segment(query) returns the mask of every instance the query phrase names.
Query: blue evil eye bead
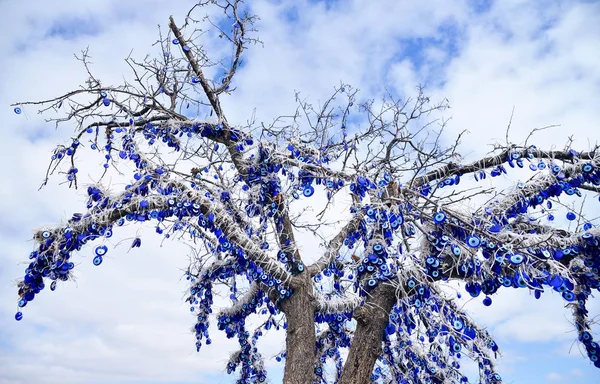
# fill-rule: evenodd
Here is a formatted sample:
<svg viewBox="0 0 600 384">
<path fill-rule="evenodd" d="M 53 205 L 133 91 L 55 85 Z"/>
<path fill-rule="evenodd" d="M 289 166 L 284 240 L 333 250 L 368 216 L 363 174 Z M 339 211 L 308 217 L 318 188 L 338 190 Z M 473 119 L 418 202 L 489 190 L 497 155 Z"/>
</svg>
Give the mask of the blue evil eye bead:
<svg viewBox="0 0 600 384">
<path fill-rule="evenodd" d="M 454 318 L 453 324 L 452 324 L 455 330 L 459 331 L 463 329 L 464 327 L 464 323 L 461 319 L 457 318 L 455 320 Z"/>
<path fill-rule="evenodd" d="M 513 283 L 518 287 L 523 288 L 527 286 L 527 282 L 522 274 L 518 273 L 513 277 Z"/>
<path fill-rule="evenodd" d="M 481 240 L 480 239 L 477 235 L 473 234 L 473 235 L 468 236 L 466 240 L 467 240 L 467 245 L 472 248 L 476 248 L 481 244 Z"/>
<path fill-rule="evenodd" d="M 368 282 L 368 286 L 370 287 L 374 287 L 377 283 L 375 279 L 369 279 Z"/>
<path fill-rule="evenodd" d="M 582 168 L 583 172 L 584 172 L 588 173 L 592 171 L 594 167 L 590 163 L 586 163 Z"/>
<path fill-rule="evenodd" d="M 97 256 L 102 256 L 106 254 L 108 250 L 107 246 L 103 246 L 105 245 L 96 247 L 95 252 Z"/>
<path fill-rule="evenodd" d="M 578 157 L 579 155 L 577 151 L 573 149 L 569 149 L 569 154 L 574 157 Z"/>
<path fill-rule="evenodd" d="M 20 114 L 22 113 L 22 109 L 18 107 L 16 107 L 15 106 L 14 111 L 16 114 Z"/>
<path fill-rule="evenodd" d="M 452 246 L 451 244 L 451 249 L 452 253 L 456 256 L 460 256 L 461 255 L 461 251 L 460 247 L 454 244 Z"/>
<path fill-rule="evenodd" d="M 513 254 L 508 259 L 511 264 L 516 265 L 522 264 L 524 260 L 524 256 L 520 254 Z"/>
<path fill-rule="evenodd" d="M 566 218 L 570 221 L 572 221 L 576 219 L 576 215 L 572 212 L 568 212 L 566 216 Z"/>
<path fill-rule="evenodd" d="M 192 83 L 195 84 L 199 83 L 200 82 L 200 78 L 196 77 L 192 77 L 191 80 Z"/>
<path fill-rule="evenodd" d="M 16 313 L 15 316 L 15 320 L 19 321 L 22 320 L 23 316 L 22 311 L 21 313 L 20 311 Z"/>
<path fill-rule="evenodd" d="M 530 170 L 535 171 L 538 169 L 537 165 L 532 163 L 533 164 L 529 164 L 529 166 Z"/>
<path fill-rule="evenodd" d="M 585 332 L 582 332 L 580 339 L 585 342 L 586 341 L 590 341 L 592 340 L 592 336 L 591 335 L 588 331 L 583 331 Z"/>
<path fill-rule="evenodd" d="M 180 43 L 179 39 L 173 39 L 172 42 L 175 46 L 176 45 L 180 44 Z"/>
<path fill-rule="evenodd" d="M 492 303 L 492 299 L 488 296 L 486 296 L 483 301 L 483 305 L 486 306 L 490 306 Z"/>
<path fill-rule="evenodd" d="M 310 185 L 306 185 L 303 190 L 303 194 L 305 197 L 309 197 L 313 195 L 314 193 L 314 188 Z"/>
<path fill-rule="evenodd" d="M 49 231 L 46 230 L 42 232 L 42 236 L 45 240 L 46 239 L 50 238 L 51 234 Z"/>
<path fill-rule="evenodd" d="M 18 306 L 22 308 L 22 307 L 26 306 L 27 302 L 28 301 L 24 298 L 23 298 L 18 301 Z"/>
<path fill-rule="evenodd" d="M 387 335 L 391 335 L 395 333 L 396 332 L 396 328 L 394 324 L 390 323 L 386 326 L 386 328 L 385 330 Z"/>
<path fill-rule="evenodd" d="M 102 98 L 106 98 L 107 97 L 107 93 L 105 91 L 101 91 L 100 94 L 100 95 Z"/>
<path fill-rule="evenodd" d="M 109 99 L 105 97 L 104 99 L 103 97 L 103 102 L 104 106 L 108 106 L 110 105 L 110 101 Z"/>
<path fill-rule="evenodd" d="M 399 226 L 404 224 L 404 218 L 402 213 L 400 211 L 396 217 L 396 221 L 398 225 Z"/>
<path fill-rule="evenodd" d="M 562 294 L 562 296 L 566 301 L 571 302 L 575 300 L 575 295 L 573 292 L 569 291 L 564 291 Z"/>
<path fill-rule="evenodd" d="M 547 217 L 548 222 L 549 221 L 553 221 L 554 220 L 554 216 L 551 214 L 550 213 Z"/>
<path fill-rule="evenodd" d="M 554 275 L 549 278 L 548 285 L 549 285 L 554 288 L 558 289 L 561 285 L 562 286 L 564 281 L 563 280 L 559 275 Z"/>
<path fill-rule="evenodd" d="M 94 256 L 93 263 L 95 266 L 99 266 L 102 262 L 103 260 L 102 256 L 99 255 L 95 257 Z"/>
<path fill-rule="evenodd" d="M 434 222 L 439 225 L 440 224 L 444 222 L 446 218 L 446 214 L 445 213 L 440 211 L 441 212 L 437 212 L 434 216 Z"/>
<path fill-rule="evenodd" d="M 182 48 L 185 52 L 189 52 L 190 50 L 191 49 L 187 46 L 183 46 Z"/>
<path fill-rule="evenodd" d="M 53 281 L 50 286 L 51 291 L 54 291 L 56 289 L 57 283 L 56 281 Z"/>
</svg>

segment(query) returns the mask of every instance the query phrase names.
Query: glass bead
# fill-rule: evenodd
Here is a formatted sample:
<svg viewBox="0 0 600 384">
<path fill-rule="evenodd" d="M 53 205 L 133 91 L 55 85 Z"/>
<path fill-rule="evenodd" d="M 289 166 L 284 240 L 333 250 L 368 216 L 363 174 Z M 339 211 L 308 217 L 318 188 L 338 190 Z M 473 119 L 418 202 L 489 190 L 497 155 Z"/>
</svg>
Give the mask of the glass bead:
<svg viewBox="0 0 600 384">
<path fill-rule="evenodd" d="M 439 225 L 440 224 L 441 224 L 445 221 L 446 217 L 446 214 L 443 212 L 439 212 L 435 214 L 434 218 L 434 222 Z"/>
<path fill-rule="evenodd" d="M 304 187 L 303 191 L 303 195 L 306 197 L 311 197 L 314 193 L 314 188 L 310 185 L 308 185 Z"/>
<path fill-rule="evenodd" d="M 481 240 L 480 239 L 477 235 L 474 234 L 467 237 L 467 245 L 472 248 L 477 248 L 481 244 Z"/>
<path fill-rule="evenodd" d="M 105 245 L 96 247 L 95 252 L 97 256 L 102 256 L 106 254 L 108 250 L 107 246 L 103 246 Z"/>
</svg>

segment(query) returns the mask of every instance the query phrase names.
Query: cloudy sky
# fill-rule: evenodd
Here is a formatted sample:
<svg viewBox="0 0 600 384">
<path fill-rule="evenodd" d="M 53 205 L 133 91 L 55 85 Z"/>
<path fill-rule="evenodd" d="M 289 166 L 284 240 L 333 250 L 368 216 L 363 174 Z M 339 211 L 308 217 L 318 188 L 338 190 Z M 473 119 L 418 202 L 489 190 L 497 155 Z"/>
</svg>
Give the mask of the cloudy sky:
<svg viewBox="0 0 600 384">
<path fill-rule="evenodd" d="M 91 264 L 92 249 L 84 249 L 77 265 L 76 281 L 60 285 L 56 292 L 44 292 L 27 308 L 22 322 L 13 321 L 17 302 L 15 280 L 22 275 L 32 245 L 32 229 L 59 222 L 84 207 L 84 197 L 54 179 L 38 193 L 53 146 L 69 139 L 73 126 L 56 130 L 27 107 L 22 115 L 13 114 L 11 102 L 42 99 L 67 92 L 85 80 L 85 71 L 72 55 L 89 46 L 95 74 L 107 84 L 119 84 L 129 74 L 123 60 L 130 52 L 141 59 L 157 39 L 158 23 L 165 29 L 171 14 L 180 22 L 194 1 L 142 0 L 117 1 L 61 0 L 3 0 L 0 7 L 4 20 L 0 25 L 0 107 L 3 122 L 0 150 L 5 180 L 0 193 L 0 383 L 228 383 L 233 380 L 223 372 L 232 343 L 213 331 L 214 346 L 196 354 L 190 328 L 194 321 L 182 299 L 186 287 L 181 272 L 187 265 L 188 248 L 173 242 L 163 242 L 147 228 L 128 228 L 112 238 L 114 244 L 145 232 L 143 248 L 127 252 L 128 245 L 114 248 L 100 269 Z M 449 99 L 448 139 L 465 129 L 469 131 L 462 144 L 464 159 L 472 159 L 490 150 L 485 144 L 501 141 L 513 109 L 511 140 L 521 143 L 532 128 L 555 124 L 561 126 L 534 136 L 537 147 L 562 147 L 571 135 L 576 149 L 585 149 L 600 139 L 600 3 L 593 1 L 494 1 L 391 1 L 276 1 L 252 0 L 252 10 L 261 17 L 258 27 L 263 44 L 246 51 L 245 64 L 235 79 L 236 93 L 223 101 L 230 122 L 243 123 L 255 112 L 259 123 L 295 111 L 294 91 L 315 102 L 323 101 L 342 80 L 360 89 L 359 99 L 380 98 L 387 89 L 399 95 L 414 95 L 417 84 L 425 84 L 433 100 Z M 561 298 L 551 294 L 537 302 L 526 292 L 511 290 L 495 296 L 493 307 L 485 308 L 475 301 L 467 304 L 474 317 L 489 328 L 504 351 L 500 372 L 508 383 L 595 383 L 599 374 L 582 355 Z M 263 341 L 267 357 L 282 349 L 281 335 L 272 334 Z M 280 381 L 277 364 L 272 365 L 274 383 Z M 600 314 L 598 299 L 589 308 Z M 89 159 L 91 165 L 101 164 L 101 159 Z M 216 52 L 223 47 L 206 46 Z"/>
</svg>

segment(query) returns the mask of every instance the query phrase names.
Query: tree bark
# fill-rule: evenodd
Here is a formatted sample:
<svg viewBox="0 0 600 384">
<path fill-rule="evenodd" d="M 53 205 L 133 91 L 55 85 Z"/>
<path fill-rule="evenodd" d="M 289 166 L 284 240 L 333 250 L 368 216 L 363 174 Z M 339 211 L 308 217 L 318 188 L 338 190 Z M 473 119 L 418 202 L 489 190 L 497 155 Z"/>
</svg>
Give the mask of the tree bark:
<svg viewBox="0 0 600 384">
<path fill-rule="evenodd" d="M 316 333 L 314 320 L 315 304 L 313 298 L 312 286 L 309 274 L 305 272 L 295 277 L 292 282 L 293 294 L 281 304 L 281 308 L 286 317 L 287 324 L 286 347 L 286 358 L 283 384 L 309 384 L 313 382 L 314 374 L 315 353 L 316 343 Z"/>
<path fill-rule="evenodd" d="M 396 300 L 394 287 L 388 284 L 381 283 L 370 292 L 370 296 L 363 307 L 356 310 L 354 316 L 357 321 L 357 326 L 350 349 L 348 358 L 344 366 L 342 375 L 338 384 L 366 384 L 371 382 L 370 378 L 373 371 L 376 360 L 382 352 L 382 340 L 386 326 L 387 326 L 390 312 Z"/>
</svg>

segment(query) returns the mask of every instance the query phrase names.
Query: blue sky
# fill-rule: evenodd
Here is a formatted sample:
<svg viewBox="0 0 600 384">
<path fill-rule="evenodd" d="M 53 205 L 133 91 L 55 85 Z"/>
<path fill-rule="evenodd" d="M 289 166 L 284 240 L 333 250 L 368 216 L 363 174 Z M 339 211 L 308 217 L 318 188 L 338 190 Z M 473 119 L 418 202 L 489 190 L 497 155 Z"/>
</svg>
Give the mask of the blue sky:
<svg viewBox="0 0 600 384">
<path fill-rule="evenodd" d="M 38 193 L 53 146 L 68 140 L 73 127 L 53 128 L 28 107 L 19 117 L 12 112 L 11 102 L 51 97 L 74 88 L 85 79 L 85 71 L 72 55 L 89 46 L 95 74 L 107 84 L 119 84 L 129 73 L 123 60 L 132 48 L 139 59 L 157 39 L 157 23 L 166 28 L 169 14 L 182 21 L 193 1 L 149 0 L 145 1 L 31 0 L 26 3 L 0 2 L 0 11 L 3 15 L 0 66 L 0 98 L 3 139 L 0 143 L 6 184 L 0 190 L 0 312 L 0 384 L 35 383 L 230 383 L 234 379 L 224 374 L 225 363 L 234 345 L 214 331 L 212 347 L 196 354 L 190 329 L 194 322 L 181 298 L 186 286 L 180 278 L 187 263 L 187 248 L 172 242 L 162 245 L 150 228 L 127 228 L 114 237 L 114 243 L 146 232 L 144 251 L 115 247 L 99 269 L 91 266 L 91 249 L 83 250 L 77 266 L 77 282 L 60 285 L 56 292 L 43 292 L 27 310 L 21 324 L 13 320 L 17 299 L 14 281 L 22 275 L 31 246 L 32 230 L 58 221 L 84 208 L 84 196 L 62 186 L 58 177 Z M 231 122 L 242 124 L 255 112 L 259 123 L 295 111 L 294 90 L 313 102 L 324 101 L 341 80 L 360 89 L 359 99 L 378 98 L 388 89 L 401 96 L 412 96 L 418 84 L 425 84 L 433 100 L 448 99 L 452 108 L 444 115 L 452 118 L 446 132 L 448 141 L 465 128 L 469 131 L 461 145 L 466 160 L 485 154 L 490 149 L 485 144 L 504 140 L 504 131 L 514 107 L 511 140 L 521 143 L 532 128 L 557 123 L 560 127 L 535 136 L 537 147 L 562 148 L 570 134 L 575 138 L 574 147 L 584 150 L 599 139 L 600 49 L 600 6 L 598 2 L 505 0 L 499 1 L 278 1 L 252 0 L 253 11 L 261 16 L 258 26 L 264 46 L 251 47 L 234 82 L 237 92 L 222 101 Z M 559 296 L 548 294 L 537 302 L 525 292 L 512 290 L 497 294 L 490 309 L 475 300 L 466 304 L 473 317 L 490 329 L 505 355 L 498 361 L 506 383 L 596 383 L 600 373 L 580 354 L 568 315 Z M 262 341 L 266 355 L 276 355 L 282 348 L 282 334 L 271 334 Z M 90 182 L 102 158 L 81 159 Z M 229 52 L 210 40 L 206 48 L 221 55 Z M 598 298 L 590 304 L 591 313 L 600 313 Z M 271 382 L 280 382 L 280 369 Z M 306 244 L 306 253 L 315 250 Z"/>
<path fill-rule="evenodd" d="M 75 40 L 89 36 L 94 36 L 99 34 L 102 32 L 101 21 L 96 18 L 92 15 L 86 18 L 81 18 L 77 17 L 54 20 L 43 39 L 50 39 L 55 38 L 63 40 Z"/>
</svg>

